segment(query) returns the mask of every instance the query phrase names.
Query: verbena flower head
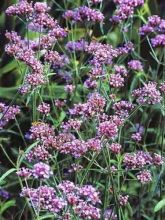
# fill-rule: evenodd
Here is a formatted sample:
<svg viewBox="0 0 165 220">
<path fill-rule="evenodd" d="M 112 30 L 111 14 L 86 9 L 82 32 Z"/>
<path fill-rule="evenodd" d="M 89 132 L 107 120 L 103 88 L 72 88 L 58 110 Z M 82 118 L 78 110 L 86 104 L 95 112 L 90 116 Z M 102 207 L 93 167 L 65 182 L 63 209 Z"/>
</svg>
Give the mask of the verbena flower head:
<svg viewBox="0 0 165 220">
<path fill-rule="evenodd" d="M 39 145 L 36 146 L 32 149 L 30 151 L 26 156 L 26 158 L 29 162 L 36 161 L 36 162 L 41 161 L 48 161 L 48 159 L 49 159 L 51 155 L 48 151 L 48 150 L 43 147 L 45 146 Z"/>
<path fill-rule="evenodd" d="M 37 163 L 33 166 L 32 173 L 33 176 L 38 179 L 38 178 L 41 179 L 47 179 L 53 174 L 49 165 L 42 162 L 38 162 L 40 163 Z"/>
<path fill-rule="evenodd" d="M 118 154 L 120 153 L 122 146 L 120 144 L 116 143 L 112 143 L 109 147 L 109 148 L 113 153 Z"/>
<path fill-rule="evenodd" d="M 20 112 L 20 108 L 21 107 L 12 105 L 10 106 L 9 104 L 9 106 L 1 102 L 0 103 L 0 128 L 2 128 L 7 125 L 9 121 L 15 119 L 16 115 L 18 115 Z"/>
<path fill-rule="evenodd" d="M 128 62 L 128 66 L 131 70 L 138 71 L 143 71 L 143 67 L 141 62 L 138 60 L 132 60 Z"/>
<path fill-rule="evenodd" d="M 152 177 L 150 171 L 148 170 L 143 170 L 142 172 L 141 170 L 137 176 L 137 179 L 143 184 L 150 183 L 148 182 L 152 181 Z"/>
<path fill-rule="evenodd" d="M 144 4 L 144 0 L 114 0 L 114 1 L 117 5 L 118 6 L 114 15 L 113 16 L 111 20 L 114 22 L 119 23 L 127 19 L 134 14 L 134 11 L 136 7 L 141 6 Z"/>
<path fill-rule="evenodd" d="M 100 122 L 98 130 L 99 134 L 108 138 L 113 138 L 117 135 L 118 129 L 118 128 L 114 122 L 110 121 L 106 121 L 101 123 Z"/>
<path fill-rule="evenodd" d="M 85 20 L 87 21 L 98 22 L 103 22 L 104 18 L 104 16 L 100 11 L 93 9 L 89 8 L 86 6 L 82 6 L 73 10 L 69 10 L 65 12 L 63 16 L 64 16 L 65 19 L 69 19 L 74 21 L 77 22 L 81 22 Z"/>
<path fill-rule="evenodd" d="M 46 115 L 50 113 L 50 104 L 43 102 L 38 106 L 37 110 L 41 113 L 45 114 Z"/>
<path fill-rule="evenodd" d="M 154 82 L 149 82 L 149 83 L 144 85 L 144 87 L 134 90 L 132 94 L 135 98 L 136 96 L 136 101 L 140 104 L 153 104 L 160 103 L 160 102 L 162 98 L 160 93 L 158 89 L 157 91 L 157 84 Z"/>
<path fill-rule="evenodd" d="M 122 207 L 123 206 L 127 205 L 129 197 L 128 195 L 119 195 L 119 203 Z"/>
</svg>

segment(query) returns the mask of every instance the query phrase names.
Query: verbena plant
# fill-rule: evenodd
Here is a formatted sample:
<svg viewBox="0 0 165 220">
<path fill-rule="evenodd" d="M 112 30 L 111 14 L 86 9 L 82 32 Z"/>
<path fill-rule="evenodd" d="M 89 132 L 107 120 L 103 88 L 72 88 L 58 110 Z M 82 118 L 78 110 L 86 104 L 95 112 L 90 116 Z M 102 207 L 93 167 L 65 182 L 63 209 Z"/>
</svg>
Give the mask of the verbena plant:
<svg viewBox="0 0 165 220">
<path fill-rule="evenodd" d="M 20 219 L 50 219 L 73 220 L 80 219 L 129 220 L 152 219 L 163 220 L 165 215 L 163 209 L 165 205 L 164 192 L 164 156 L 165 107 L 164 103 L 165 83 L 164 79 L 165 39 L 165 20 L 157 15 L 151 15 L 148 2 L 143 0 L 115 0 L 107 5 L 107 1 L 97 0 L 76 1 L 71 0 L 39 2 L 20 0 L 17 4 L 9 6 L 6 10 L 6 16 L 16 16 L 16 22 L 24 28 L 18 34 L 18 29 L 11 31 L 7 30 L 5 35 L 8 40 L 5 50 L 8 55 L 13 58 L 12 65 L 17 65 L 20 77 L 17 91 L 12 93 L 11 101 L 5 100 L 0 103 L 1 150 L 7 164 L 2 163 L 2 175 L 0 179 L 1 188 L 0 193 L 1 198 L 0 211 L 1 219 Z M 12 147 L 11 151 L 7 150 L 8 146 Z"/>
</svg>

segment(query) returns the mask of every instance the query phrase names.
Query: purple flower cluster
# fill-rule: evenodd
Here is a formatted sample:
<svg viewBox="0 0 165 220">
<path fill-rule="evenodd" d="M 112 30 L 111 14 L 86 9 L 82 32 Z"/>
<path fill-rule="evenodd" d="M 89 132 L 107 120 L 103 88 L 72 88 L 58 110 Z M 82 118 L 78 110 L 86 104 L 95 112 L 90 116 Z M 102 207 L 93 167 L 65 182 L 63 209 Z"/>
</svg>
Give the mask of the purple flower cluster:
<svg viewBox="0 0 165 220">
<path fill-rule="evenodd" d="M 88 149 L 93 151 L 98 152 L 101 150 L 102 146 L 100 139 L 96 138 L 92 138 L 87 140 Z"/>
<path fill-rule="evenodd" d="M 73 52 L 71 51 L 76 51 L 80 52 L 81 51 L 85 51 L 86 47 L 88 46 L 88 42 L 83 39 L 76 41 L 71 41 L 67 42 L 66 46 L 65 46 L 68 51 Z"/>
<path fill-rule="evenodd" d="M 47 115 L 50 113 L 50 104 L 43 102 L 38 106 L 37 110 L 41 113 Z"/>
<path fill-rule="evenodd" d="M 141 170 L 137 176 L 137 179 L 143 184 L 145 184 L 151 181 L 152 181 L 152 179 L 151 172 L 148 170 L 143 170 L 142 172 Z"/>
<path fill-rule="evenodd" d="M 66 206 L 66 202 L 64 199 L 57 196 L 55 191 L 54 188 L 47 186 L 41 186 L 36 189 L 32 188 L 23 188 L 21 194 L 22 197 L 24 197 L 28 198 L 33 208 L 38 211 L 42 210 L 46 210 L 56 214 L 57 213 L 61 212 L 65 207 Z"/>
<path fill-rule="evenodd" d="M 78 104 L 74 105 L 74 108 L 69 110 L 71 115 L 76 115 L 88 117 L 91 117 L 95 115 L 103 112 L 104 110 L 104 109 L 106 102 L 105 98 L 103 97 L 98 93 L 92 93 L 88 98 L 87 102 L 82 104 Z"/>
<path fill-rule="evenodd" d="M 73 10 L 68 10 L 63 14 L 65 15 L 63 15 L 65 19 L 67 19 L 71 20 L 75 22 L 81 22 L 87 20 L 85 21 L 99 22 L 103 22 L 104 18 L 104 16 L 100 11 L 93 9 L 89 8 L 86 6 L 82 6 Z"/>
<path fill-rule="evenodd" d="M 6 126 L 9 121 L 16 118 L 15 117 L 15 116 L 20 113 L 20 107 L 18 106 L 13 106 L 15 105 L 11 106 L 9 104 L 9 106 L 1 102 L 0 103 L 0 129 L 1 129 L 5 126 Z"/>
<path fill-rule="evenodd" d="M 55 67 L 62 67 L 66 64 L 68 60 L 67 60 L 65 55 L 61 55 L 56 51 L 52 51 L 48 50 L 45 54 L 44 57 L 45 61 L 54 66 Z"/>
<path fill-rule="evenodd" d="M 124 156 L 123 162 L 125 166 L 129 169 L 141 168 L 146 166 L 147 165 L 154 165 L 158 166 L 164 163 L 164 157 L 163 159 L 160 155 L 156 154 L 153 154 L 153 155 L 147 152 L 139 151 L 135 153 L 126 153 Z"/>
<path fill-rule="evenodd" d="M 165 46 L 165 33 L 164 35 L 165 31 L 165 20 L 160 18 L 158 15 L 153 15 L 148 18 L 148 20 L 147 24 L 143 25 L 140 29 L 140 34 L 142 35 L 146 35 L 150 33 L 155 33 L 157 34 L 153 39 L 152 37 L 151 42 L 154 48 L 155 47 L 160 47 Z"/>
<path fill-rule="evenodd" d="M 68 154 L 72 155 L 73 157 L 78 158 L 80 157 L 87 152 L 88 148 L 87 144 L 83 141 L 76 139 L 70 142 L 67 142 L 60 146 L 60 148 L 58 149 L 61 153 Z"/>
<path fill-rule="evenodd" d="M 30 150 L 30 152 L 26 155 L 26 159 L 30 162 L 35 161 L 46 161 L 50 158 L 51 154 L 49 153 L 47 149 L 46 149 L 42 146 L 41 145 L 37 145 L 37 146 Z"/>
<path fill-rule="evenodd" d="M 22 177 L 27 178 L 31 176 L 32 176 L 36 179 L 48 179 L 52 174 L 53 176 L 53 172 L 52 172 L 50 167 L 49 165 L 42 162 L 40 162 L 35 164 L 34 163 L 33 169 L 24 168 L 24 167 L 20 169 L 17 173 L 17 175 Z"/>
<path fill-rule="evenodd" d="M 112 121 L 105 121 L 99 124 L 99 126 L 98 131 L 101 136 L 104 136 L 108 138 L 113 138 L 117 135 L 118 131 L 118 128 L 116 124 Z"/>
<path fill-rule="evenodd" d="M 109 147 L 109 148 L 113 153 L 118 154 L 120 153 L 122 146 L 120 144 L 116 143 L 112 143 Z"/>
<path fill-rule="evenodd" d="M 23 1 L 19 1 L 19 3 L 15 5 L 13 5 L 7 8 L 6 13 L 7 15 L 11 16 L 15 15 L 20 16 L 28 16 L 30 17 L 32 15 L 33 11 L 32 3 L 33 2 L 29 3 L 25 0 Z"/>
<path fill-rule="evenodd" d="M 96 220 L 100 219 L 100 209 L 99 209 L 95 207 L 96 204 L 101 202 L 99 197 L 99 193 L 93 186 L 89 185 L 85 185 L 81 187 L 69 181 L 64 181 L 58 185 L 57 188 L 64 193 L 64 194 L 67 199 L 68 204 L 72 205 L 73 207 L 73 209 L 76 215 L 83 219 L 91 219 Z"/>
<path fill-rule="evenodd" d="M 128 73 L 127 70 L 124 66 L 116 65 L 114 65 L 114 72 L 115 73 L 111 74 L 110 79 L 110 85 L 115 88 L 119 88 L 124 86 L 125 76 L 126 78 Z"/>
<path fill-rule="evenodd" d="M 119 195 L 119 203 L 122 207 L 123 206 L 127 205 L 129 197 L 128 195 Z"/>
<path fill-rule="evenodd" d="M 114 0 L 115 4 L 117 4 L 117 9 L 111 20 L 116 23 L 119 23 L 127 19 L 131 16 L 133 16 L 135 8 L 139 6 L 142 6 L 144 4 L 144 0 Z"/>
<path fill-rule="evenodd" d="M 144 85 L 144 87 L 134 90 L 132 94 L 135 98 L 136 96 L 136 101 L 140 104 L 153 104 L 160 103 L 160 102 L 162 98 L 160 93 L 158 89 L 157 91 L 157 84 L 154 82 L 149 82 L 149 83 Z"/>
<path fill-rule="evenodd" d="M 122 118 L 128 117 L 130 112 L 134 109 L 134 105 L 128 101 L 126 101 L 122 100 L 122 101 L 117 102 L 113 104 L 113 110 L 114 110 L 116 115 L 120 116 Z"/>
<path fill-rule="evenodd" d="M 132 60 L 128 62 L 128 66 L 131 70 L 136 71 L 143 71 L 143 67 L 141 62 L 138 60 Z"/>
<path fill-rule="evenodd" d="M 82 123 L 82 121 L 75 119 L 69 119 L 67 122 L 62 124 L 62 130 L 63 128 L 64 132 L 69 132 L 67 131 L 74 129 L 72 130 L 77 130 L 77 132 L 80 128 Z"/>
<path fill-rule="evenodd" d="M 47 82 L 46 78 L 44 74 L 44 67 L 41 62 L 39 58 L 37 58 L 36 53 L 42 49 L 48 48 L 52 47 L 58 38 L 62 38 L 66 36 L 67 32 L 62 28 L 58 24 L 56 20 L 55 20 L 48 14 L 49 8 L 45 3 L 35 2 L 37 3 L 29 3 L 26 1 L 21 1 L 17 4 L 9 7 L 6 11 L 7 14 L 11 16 L 16 15 L 20 16 L 25 16 L 29 23 L 28 28 L 34 31 L 38 32 L 43 33 L 41 37 L 35 41 L 31 41 L 24 39 L 18 36 L 16 32 L 6 33 L 6 37 L 10 40 L 6 47 L 6 51 L 9 55 L 13 56 L 17 59 L 24 62 L 29 68 L 29 73 L 25 76 L 24 85 L 20 89 L 20 93 L 24 94 L 37 87 Z M 64 57 L 60 57 L 59 54 L 54 61 L 56 61 L 58 65 L 64 64 Z M 52 50 L 51 55 L 49 51 L 45 56 L 49 59 L 53 52 Z"/>
</svg>

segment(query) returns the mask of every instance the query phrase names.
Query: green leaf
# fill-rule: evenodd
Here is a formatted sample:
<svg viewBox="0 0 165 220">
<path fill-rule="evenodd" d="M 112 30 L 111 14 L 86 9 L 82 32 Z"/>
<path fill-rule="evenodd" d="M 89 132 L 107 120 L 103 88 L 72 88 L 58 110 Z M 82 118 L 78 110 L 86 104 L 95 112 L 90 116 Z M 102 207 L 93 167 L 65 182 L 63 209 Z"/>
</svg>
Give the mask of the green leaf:
<svg viewBox="0 0 165 220">
<path fill-rule="evenodd" d="M 1 184 L 6 177 L 12 173 L 16 171 L 16 169 L 15 168 L 11 168 L 11 169 L 4 173 L 0 178 L 0 186 Z"/>
<path fill-rule="evenodd" d="M 41 220 L 50 218 L 54 218 L 55 216 L 52 214 L 46 214 L 46 215 L 39 217 L 39 219 L 37 220 Z"/>
<path fill-rule="evenodd" d="M 5 67 L 0 68 L 0 75 L 2 75 L 11 71 L 19 67 L 18 66 L 18 65 L 16 61 L 14 60 L 10 62 L 4 66 Z"/>
<path fill-rule="evenodd" d="M 9 208 L 13 206 L 15 206 L 15 200 L 12 200 L 8 201 L 4 203 L 3 204 L 1 208 L 0 209 L 0 213 L 1 215 Z"/>
<path fill-rule="evenodd" d="M 165 207 L 165 199 L 162 199 L 162 200 L 158 202 L 154 209 L 154 212 L 158 212 L 160 210 L 164 207 Z"/>
<path fill-rule="evenodd" d="M 2 98 L 13 99 L 13 95 L 16 94 L 19 87 L 12 87 L 8 88 L 0 87 L 0 97 Z"/>
</svg>

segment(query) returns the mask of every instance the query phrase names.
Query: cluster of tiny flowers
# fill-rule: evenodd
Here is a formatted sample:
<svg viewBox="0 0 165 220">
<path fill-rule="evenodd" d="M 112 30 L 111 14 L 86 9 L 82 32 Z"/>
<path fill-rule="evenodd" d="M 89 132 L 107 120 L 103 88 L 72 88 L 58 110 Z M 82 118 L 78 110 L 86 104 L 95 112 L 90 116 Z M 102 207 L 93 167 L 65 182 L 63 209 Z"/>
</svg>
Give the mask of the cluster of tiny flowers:
<svg viewBox="0 0 165 220">
<path fill-rule="evenodd" d="M 149 153 L 147 152 L 139 151 L 136 153 L 127 153 L 124 155 L 123 162 L 125 166 L 129 169 L 141 168 L 147 165 L 158 165 L 158 166 L 162 164 L 163 162 L 164 164 L 164 157 L 163 159 L 160 155 L 156 154 L 152 155 Z"/>
<path fill-rule="evenodd" d="M 86 46 L 87 48 L 88 42 L 83 39 L 80 40 L 76 41 L 70 41 L 66 44 L 65 48 L 69 51 L 72 52 L 72 51 L 76 51 L 80 52 L 81 51 L 85 51 Z"/>
<path fill-rule="evenodd" d="M 65 132 L 69 132 L 67 131 L 74 129 L 72 130 L 77 130 L 77 132 L 80 128 L 82 123 L 83 122 L 77 119 L 69 119 L 67 122 L 62 124 L 62 128 Z"/>
<path fill-rule="evenodd" d="M 74 105 L 74 108 L 69 110 L 70 114 L 73 115 L 77 115 L 89 117 L 95 116 L 95 115 L 104 111 L 104 109 L 106 102 L 105 98 L 103 97 L 98 93 L 92 93 L 88 98 L 87 102 L 82 104 L 78 104 Z"/>
<path fill-rule="evenodd" d="M 123 47 L 115 48 L 111 47 L 113 46 L 109 44 L 104 44 L 94 41 L 93 41 L 88 45 L 86 46 L 85 50 L 88 54 L 92 55 L 92 59 L 89 60 L 90 65 L 92 66 L 89 76 L 93 78 L 96 78 L 102 75 L 104 75 L 104 70 L 103 65 L 110 65 L 113 63 L 113 59 L 121 55 L 130 53 L 134 48 L 132 43 L 130 42 L 126 43 Z M 127 76 L 125 68 L 121 66 L 117 66 L 117 64 L 114 68 L 115 71 L 117 76 L 121 74 L 121 78 Z"/>
<path fill-rule="evenodd" d="M 116 23 L 120 23 L 122 21 L 127 19 L 134 14 L 134 11 L 136 7 L 141 6 L 144 4 L 144 0 L 114 0 L 115 4 L 117 4 L 117 9 L 114 16 L 113 16 L 111 20 Z"/>
<path fill-rule="evenodd" d="M 7 31 L 6 36 L 10 41 L 6 47 L 6 51 L 9 55 L 13 56 L 17 59 L 24 62 L 30 69 L 29 73 L 25 76 L 24 85 L 20 89 L 20 93 L 24 94 L 28 92 L 32 89 L 43 84 L 47 81 L 44 74 L 43 66 L 39 60 L 36 55 L 37 50 L 46 49 L 52 46 L 57 39 L 58 38 L 65 37 L 67 34 L 65 30 L 59 26 L 57 22 L 48 14 L 49 8 L 45 3 L 35 2 L 37 3 L 29 3 L 26 1 L 21 1 L 17 4 L 9 7 L 6 11 L 7 14 L 11 16 L 16 15 L 23 16 L 30 21 L 28 28 L 33 31 L 45 33 L 36 41 L 32 41 L 30 42 L 24 39 L 24 40 L 14 32 L 9 33 Z M 64 64 L 64 58 L 63 57 L 58 61 L 58 65 Z M 51 55 L 47 54 L 46 53 L 46 57 Z"/>
<path fill-rule="evenodd" d="M 0 103 L 0 129 L 2 129 L 10 120 L 15 119 L 15 116 L 20 113 L 20 107 L 18 106 L 13 106 L 15 105 L 11 106 L 9 104 L 9 106 L 1 102 Z"/>
<path fill-rule="evenodd" d="M 49 165 L 42 162 L 38 162 L 40 163 L 36 163 L 33 167 L 33 169 L 24 168 L 24 167 L 20 169 L 17 173 L 17 175 L 22 177 L 27 178 L 31 176 L 32 176 L 37 179 L 47 179 L 54 173 L 51 170 L 50 166 Z"/>
<path fill-rule="evenodd" d="M 93 89 L 97 88 L 97 81 L 93 79 L 91 77 L 89 78 L 86 80 L 85 79 L 84 86 L 85 87 L 89 89 Z"/>
<path fill-rule="evenodd" d="M 137 176 L 137 179 L 143 184 L 145 184 L 151 181 L 152 181 L 152 179 L 151 172 L 148 170 L 143 170 L 142 172 L 141 170 Z"/>
<path fill-rule="evenodd" d="M 67 142 L 60 146 L 60 148 L 58 149 L 61 153 L 68 154 L 72 155 L 73 157 L 78 158 L 85 154 L 87 152 L 88 148 L 87 144 L 83 141 L 76 139 L 70 142 Z"/>
<path fill-rule="evenodd" d="M 137 133 L 132 134 L 131 138 L 135 141 L 140 142 L 142 140 L 142 136 L 140 132 L 135 132 Z"/>
<path fill-rule="evenodd" d="M 30 130 L 30 137 L 29 137 L 30 139 L 43 140 L 43 142 L 46 138 L 50 138 L 49 137 L 54 135 L 54 131 L 53 126 L 52 128 L 49 124 L 42 122 L 34 122 L 31 127 Z"/>
<path fill-rule="evenodd" d="M 136 71 L 143 71 L 143 67 L 141 62 L 138 60 L 132 60 L 128 62 L 128 66 L 131 70 Z"/>
<path fill-rule="evenodd" d="M 159 91 L 156 87 L 157 87 L 157 84 L 154 82 L 149 82 L 149 83 L 144 85 L 144 87 L 134 90 L 132 94 L 135 98 L 136 96 L 136 101 L 140 104 L 153 104 L 160 103 L 161 99 L 161 95 Z"/>
<path fill-rule="evenodd" d="M 73 10 L 68 10 L 63 14 L 65 15 L 63 15 L 65 19 L 67 19 L 71 20 L 75 22 L 81 22 L 87 20 L 85 21 L 101 22 L 104 20 L 104 16 L 100 11 L 93 9 L 89 8 L 86 6 L 82 6 Z"/>
<path fill-rule="evenodd" d="M 165 46 L 165 33 L 164 35 L 165 31 L 165 20 L 160 18 L 158 15 L 153 15 L 148 18 L 148 20 L 147 24 L 143 25 L 140 29 L 140 34 L 142 35 L 146 35 L 150 33 L 157 33 L 157 34 L 153 39 L 152 37 L 151 42 L 153 46 L 154 47 L 158 47 Z"/>
<path fill-rule="evenodd" d="M 119 203 L 122 207 L 123 206 L 127 205 L 129 197 L 128 195 L 122 196 L 124 195 L 119 195 Z"/>
<path fill-rule="evenodd" d="M 133 133 L 131 137 L 134 141 L 139 142 L 142 140 L 142 136 L 144 132 L 144 127 L 139 124 L 135 124 L 135 133 Z"/>
<path fill-rule="evenodd" d="M 126 78 L 128 73 L 125 67 L 123 66 L 114 65 L 114 70 L 113 74 L 110 75 L 110 82 L 109 80 L 111 87 L 118 88 L 122 87 L 124 86 L 125 78 Z"/>
<path fill-rule="evenodd" d="M 161 47 L 165 46 L 165 34 L 160 34 L 155 37 L 151 39 L 151 44 L 152 42 L 153 47 Z"/>
<path fill-rule="evenodd" d="M 33 177 L 39 179 L 37 178 L 44 179 L 48 179 L 53 173 L 51 170 L 51 169 L 49 165 L 42 162 L 40 162 L 38 163 L 33 166 L 32 173 Z"/>
<path fill-rule="evenodd" d="M 23 16 L 21 15 L 26 16 L 24 15 L 28 16 L 31 16 L 33 12 L 32 2 L 30 3 L 29 3 L 25 0 L 23 1 L 19 1 L 19 3 L 15 5 L 13 5 L 7 8 L 9 9 L 6 10 L 6 14 L 10 16 L 16 15 L 19 16 Z"/>
<path fill-rule="evenodd" d="M 124 86 L 124 78 L 119 74 L 112 74 L 110 77 L 110 85 L 115 88 L 119 88 Z"/>
<path fill-rule="evenodd" d="M 122 146 L 120 144 L 116 143 L 112 143 L 109 147 L 109 148 L 113 153 L 118 154 L 120 153 Z"/>
<path fill-rule="evenodd" d="M 115 112 L 115 114 L 123 118 L 125 117 L 129 117 L 128 116 L 131 110 L 132 111 L 134 109 L 134 105 L 128 101 L 126 101 L 122 100 L 122 101 L 117 102 L 113 104 L 113 109 Z"/>
<path fill-rule="evenodd" d="M 97 67 L 97 68 L 104 64 L 112 64 L 112 62 L 113 58 L 118 56 L 119 54 L 118 50 L 113 48 L 111 45 L 107 44 L 103 44 L 98 42 L 92 41 L 86 48 L 86 52 L 92 55 L 93 57 L 93 58 L 90 62 L 93 66 Z"/>
<path fill-rule="evenodd" d="M 40 145 L 38 145 L 31 150 L 30 151 L 26 156 L 26 158 L 29 162 L 36 161 L 47 161 L 49 159 L 50 155 L 50 154 L 47 149 L 46 149 L 42 146 Z"/>
<path fill-rule="evenodd" d="M 88 147 L 88 149 L 92 151 L 99 152 L 101 150 L 102 146 L 100 139 L 96 138 L 90 138 L 92 139 L 88 139 L 86 143 L 87 143 Z"/>
<path fill-rule="evenodd" d="M 55 67 L 60 67 L 64 66 L 67 62 L 67 60 L 65 56 L 64 55 L 60 55 L 57 51 L 50 51 L 50 50 L 46 52 L 44 56 L 45 61 L 46 61 L 51 64 Z"/>
<path fill-rule="evenodd" d="M 113 138 L 117 135 L 118 131 L 118 127 L 117 126 L 114 122 L 110 121 L 105 121 L 99 124 L 99 126 L 98 131 L 101 136 L 104 136 L 108 138 Z"/>
<path fill-rule="evenodd" d="M 58 185 L 57 188 L 61 191 L 62 191 L 67 200 L 68 203 L 73 206 L 73 209 L 76 215 L 83 219 L 91 219 L 96 220 L 100 219 L 100 209 L 96 208 L 94 205 L 101 202 L 99 197 L 99 193 L 93 186 L 89 185 L 82 186 L 76 185 L 72 182 L 68 181 L 64 181 Z"/>
<path fill-rule="evenodd" d="M 47 115 L 50 113 L 50 104 L 43 102 L 38 106 L 37 110 L 39 111 L 39 112 L 44 114 Z"/>
<path fill-rule="evenodd" d="M 60 212 L 64 209 L 66 205 L 66 201 L 64 199 L 57 196 L 55 191 L 54 188 L 47 186 L 41 186 L 36 189 L 32 188 L 23 188 L 21 194 L 22 197 L 25 197 L 29 199 L 29 201 L 34 209 L 38 211 L 45 210 L 46 210 L 55 214 Z"/>
</svg>

